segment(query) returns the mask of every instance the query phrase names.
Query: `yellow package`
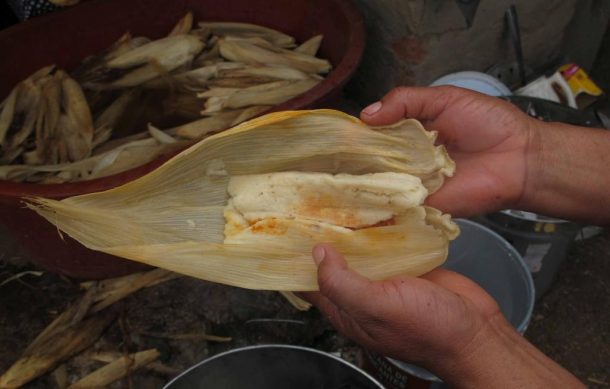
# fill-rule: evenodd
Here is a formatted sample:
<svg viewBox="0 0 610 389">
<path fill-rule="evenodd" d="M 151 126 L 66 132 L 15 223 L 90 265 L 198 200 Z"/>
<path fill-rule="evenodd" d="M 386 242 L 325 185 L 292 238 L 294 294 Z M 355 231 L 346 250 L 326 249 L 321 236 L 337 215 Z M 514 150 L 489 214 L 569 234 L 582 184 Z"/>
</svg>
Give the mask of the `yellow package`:
<svg viewBox="0 0 610 389">
<path fill-rule="evenodd" d="M 582 93 L 585 93 L 592 96 L 600 96 L 603 92 L 589 77 L 585 71 L 577 65 L 570 63 L 560 67 L 559 70 L 571 89 L 575 97 Z"/>
</svg>

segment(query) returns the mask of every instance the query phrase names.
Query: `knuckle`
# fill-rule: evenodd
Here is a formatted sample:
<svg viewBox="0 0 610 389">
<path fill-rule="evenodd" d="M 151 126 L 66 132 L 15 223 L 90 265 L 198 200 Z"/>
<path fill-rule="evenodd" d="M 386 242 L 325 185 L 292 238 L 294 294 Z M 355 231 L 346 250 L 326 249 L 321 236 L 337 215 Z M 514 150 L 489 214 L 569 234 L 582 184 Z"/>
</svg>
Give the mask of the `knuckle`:
<svg viewBox="0 0 610 389">
<path fill-rule="evenodd" d="M 385 96 L 383 100 L 400 100 L 404 98 L 408 93 L 408 87 L 401 86 L 393 89 Z"/>
</svg>

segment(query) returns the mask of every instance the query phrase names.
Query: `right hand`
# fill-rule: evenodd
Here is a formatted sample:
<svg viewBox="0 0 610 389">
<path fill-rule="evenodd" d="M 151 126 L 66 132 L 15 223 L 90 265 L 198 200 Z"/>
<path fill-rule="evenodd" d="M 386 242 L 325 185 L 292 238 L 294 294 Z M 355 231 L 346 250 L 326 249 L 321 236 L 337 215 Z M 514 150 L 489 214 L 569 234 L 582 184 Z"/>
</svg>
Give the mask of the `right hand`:
<svg viewBox="0 0 610 389">
<path fill-rule="evenodd" d="M 380 101 L 364 109 L 361 114 L 361 119 L 368 124 L 376 126 L 392 124 L 404 118 L 415 118 L 422 122 L 425 128 L 439 133 L 439 142 L 444 144 L 457 166 L 455 176 L 446 180 L 442 188 L 428 198 L 427 204 L 458 217 L 468 217 L 505 209 L 518 204 L 524 192 L 527 178 L 528 152 L 532 145 L 534 134 L 532 128 L 535 121 L 508 102 L 465 89 L 447 86 L 435 87 L 403 87 L 394 89 Z"/>
</svg>

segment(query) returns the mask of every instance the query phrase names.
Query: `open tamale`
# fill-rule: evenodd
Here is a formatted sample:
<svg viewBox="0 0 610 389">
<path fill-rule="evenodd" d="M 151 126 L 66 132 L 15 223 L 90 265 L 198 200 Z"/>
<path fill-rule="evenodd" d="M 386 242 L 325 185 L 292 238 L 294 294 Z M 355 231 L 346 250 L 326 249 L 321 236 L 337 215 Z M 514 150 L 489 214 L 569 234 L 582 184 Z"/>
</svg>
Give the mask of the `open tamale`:
<svg viewBox="0 0 610 389">
<path fill-rule="evenodd" d="M 352 116 L 331 110 L 281 112 L 268 114 L 207 138 L 179 154 L 154 171 L 132 182 L 108 191 L 73 197 L 59 201 L 40 198 L 29 199 L 29 206 L 63 231 L 89 248 L 211 281 L 254 289 L 304 291 L 317 289 L 316 270 L 309 251 L 316 242 L 330 242 L 343 252 L 352 268 L 371 279 L 381 279 L 400 274 L 420 275 L 442 264 L 446 258 L 449 241 L 460 232 L 449 216 L 422 205 L 426 196 L 439 188 L 445 177 L 453 174 L 455 166 L 442 146 L 435 146 L 436 134 L 426 131 L 417 120 L 405 120 L 392 126 L 372 128 Z"/>
</svg>

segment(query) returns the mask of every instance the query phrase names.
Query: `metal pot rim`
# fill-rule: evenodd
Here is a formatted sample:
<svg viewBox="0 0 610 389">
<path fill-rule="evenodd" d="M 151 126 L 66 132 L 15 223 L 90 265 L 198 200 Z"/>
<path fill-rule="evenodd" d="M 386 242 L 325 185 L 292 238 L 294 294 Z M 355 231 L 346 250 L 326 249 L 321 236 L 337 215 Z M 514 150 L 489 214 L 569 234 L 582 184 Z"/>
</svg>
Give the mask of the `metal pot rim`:
<svg viewBox="0 0 610 389">
<path fill-rule="evenodd" d="M 563 223 L 569 223 L 569 221 L 550 217 L 526 211 L 511 209 L 500 210 L 499 212 L 505 215 L 519 219 L 533 222 L 556 223 L 556 224 Z"/>
<path fill-rule="evenodd" d="M 299 351 L 303 351 L 324 356 L 339 362 L 366 377 L 373 384 L 381 389 L 385 389 L 377 380 L 364 370 L 345 360 L 330 353 L 307 347 L 284 344 L 263 344 L 237 348 L 220 353 L 210 357 L 192 366 L 175 377 L 162 388 L 165 389 L 170 389 L 174 382 L 194 370 L 212 361 L 226 356 L 231 354 L 258 349 L 290 349 Z"/>
</svg>

